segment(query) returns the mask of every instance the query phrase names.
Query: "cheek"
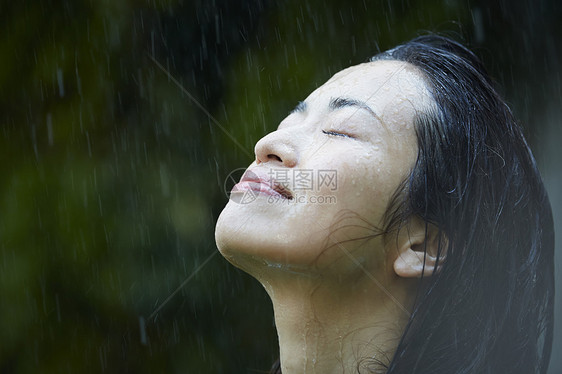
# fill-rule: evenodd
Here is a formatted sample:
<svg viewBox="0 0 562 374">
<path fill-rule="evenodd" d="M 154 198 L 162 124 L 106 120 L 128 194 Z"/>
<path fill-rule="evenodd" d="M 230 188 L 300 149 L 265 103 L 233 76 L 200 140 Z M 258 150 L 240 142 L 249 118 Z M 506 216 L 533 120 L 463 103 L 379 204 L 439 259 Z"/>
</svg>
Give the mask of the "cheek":
<svg viewBox="0 0 562 374">
<path fill-rule="evenodd" d="M 331 160 L 338 170 L 338 188 L 337 193 L 339 210 L 361 216 L 362 220 L 370 226 L 382 229 L 381 222 L 390 201 L 396 190 L 408 174 L 415 160 L 413 150 L 403 148 L 398 150 L 394 147 L 382 144 L 374 149 L 361 149 L 356 152 L 347 152 Z"/>
<path fill-rule="evenodd" d="M 318 257 L 317 264 L 320 268 L 338 266 L 347 264 L 353 267 L 346 259 L 345 253 L 341 249 L 341 244 L 360 261 L 370 261 L 371 265 L 380 261 L 373 258 L 378 252 L 371 249 L 380 245 L 376 236 L 384 231 L 383 218 L 391 198 L 405 175 L 401 173 L 401 160 L 392 159 L 385 148 L 381 146 L 379 151 L 365 152 L 356 154 L 348 153 L 332 160 L 338 172 L 337 207 L 333 212 L 332 224 L 330 228 L 330 241 L 333 245 L 328 248 Z M 337 241 L 340 245 L 335 245 Z"/>
<path fill-rule="evenodd" d="M 315 264 L 318 269 L 324 269 L 328 272 L 332 271 L 338 273 L 352 273 L 357 270 L 355 260 L 370 268 L 373 263 L 378 263 L 373 258 L 377 252 L 373 248 L 378 247 L 376 235 L 382 232 L 380 221 L 385 211 L 387 187 L 381 176 L 384 172 L 384 162 L 375 154 L 367 156 L 348 157 L 344 160 L 340 159 L 332 164 L 338 172 L 337 205 L 332 207 L 330 221 L 328 246 L 323 249 L 315 260 Z M 348 256 L 352 256 L 355 261 L 350 261 Z"/>
<path fill-rule="evenodd" d="M 385 196 L 389 187 L 389 180 L 390 172 L 385 162 L 384 154 L 372 151 L 354 155 L 342 161 L 338 168 L 338 195 L 340 204 L 340 208 L 353 210 L 374 224 L 379 216 L 384 205 Z"/>
</svg>

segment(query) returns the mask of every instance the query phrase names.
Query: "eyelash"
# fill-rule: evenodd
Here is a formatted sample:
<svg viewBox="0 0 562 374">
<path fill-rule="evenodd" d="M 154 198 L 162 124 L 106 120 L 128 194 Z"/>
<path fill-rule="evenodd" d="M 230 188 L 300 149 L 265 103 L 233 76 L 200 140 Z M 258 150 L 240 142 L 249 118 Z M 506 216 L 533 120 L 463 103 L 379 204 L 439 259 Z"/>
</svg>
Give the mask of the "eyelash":
<svg viewBox="0 0 562 374">
<path fill-rule="evenodd" d="M 353 138 L 353 137 L 347 134 L 343 133 L 341 133 L 333 131 L 322 130 L 322 134 L 323 133 L 330 136 L 337 136 L 349 138 Z"/>
</svg>

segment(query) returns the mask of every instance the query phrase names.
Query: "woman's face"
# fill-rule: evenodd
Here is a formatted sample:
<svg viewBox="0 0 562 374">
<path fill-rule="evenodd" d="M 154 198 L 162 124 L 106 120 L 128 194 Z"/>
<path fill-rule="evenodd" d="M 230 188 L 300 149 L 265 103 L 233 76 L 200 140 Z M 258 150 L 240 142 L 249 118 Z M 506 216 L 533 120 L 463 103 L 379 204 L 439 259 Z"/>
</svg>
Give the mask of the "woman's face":
<svg viewBox="0 0 562 374">
<path fill-rule="evenodd" d="M 363 238 L 376 233 L 391 197 L 413 166 L 417 155 L 417 145 L 413 122 L 416 111 L 424 110 L 432 103 L 423 78 L 413 65 L 396 61 L 378 61 L 357 65 L 341 71 L 307 97 L 292 113 L 281 122 L 277 130 L 263 137 L 255 146 L 256 159 L 249 167 L 241 182 L 236 185 L 231 199 L 220 215 L 216 229 L 217 245 L 223 255 L 236 265 L 250 272 L 255 267 L 285 269 L 294 272 L 334 272 L 350 271 L 358 266 L 350 258 L 370 265 L 380 263 L 384 249 L 381 237 L 369 241 L 349 239 Z"/>
</svg>

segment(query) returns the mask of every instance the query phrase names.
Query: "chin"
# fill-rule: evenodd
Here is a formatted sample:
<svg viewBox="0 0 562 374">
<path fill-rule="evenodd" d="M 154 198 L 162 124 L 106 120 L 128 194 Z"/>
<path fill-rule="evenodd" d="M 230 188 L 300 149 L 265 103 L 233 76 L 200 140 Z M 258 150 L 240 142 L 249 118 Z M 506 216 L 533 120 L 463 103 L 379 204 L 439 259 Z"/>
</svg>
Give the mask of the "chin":
<svg viewBox="0 0 562 374">
<path fill-rule="evenodd" d="M 325 241 L 321 239 L 325 233 L 308 231 L 301 225 L 295 225 L 295 222 L 280 222 L 279 219 L 274 220 L 266 219 L 255 212 L 249 216 L 245 214 L 251 208 L 231 202 L 230 201 L 219 216 L 215 230 L 215 241 L 220 252 L 229 262 L 254 276 L 265 269 L 310 269 L 321 252 Z"/>
</svg>

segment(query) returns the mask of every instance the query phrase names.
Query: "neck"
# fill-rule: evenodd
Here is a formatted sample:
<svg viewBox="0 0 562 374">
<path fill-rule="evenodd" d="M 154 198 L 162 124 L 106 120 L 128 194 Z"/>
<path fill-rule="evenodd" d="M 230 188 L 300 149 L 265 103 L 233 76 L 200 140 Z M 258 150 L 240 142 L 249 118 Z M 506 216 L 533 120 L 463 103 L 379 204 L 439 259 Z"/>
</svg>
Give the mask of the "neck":
<svg viewBox="0 0 562 374">
<path fill-rule="evenodd" d="M 291 277 L 279 282 L 272 281 L 264 283 L 272 300 L 275 314 L 275 320 L 279 338 L 281 363 L 283 374 L 303 373 L 357 373 L 358 368 L 372 367 L 374 362 L 389 362 L 395 350 L 408 318 L 408 313 L 403 309 L 407 299 L 404 287 L 392 287 L 391 283 L 374 282 L 370 277 L 353 283 L 345 282 L 334 283 L 321 279 L 312 279 L 301 277 Z M 380 287 L 381 283 L 395 299 L 391 299 Z"/>
</svg>

